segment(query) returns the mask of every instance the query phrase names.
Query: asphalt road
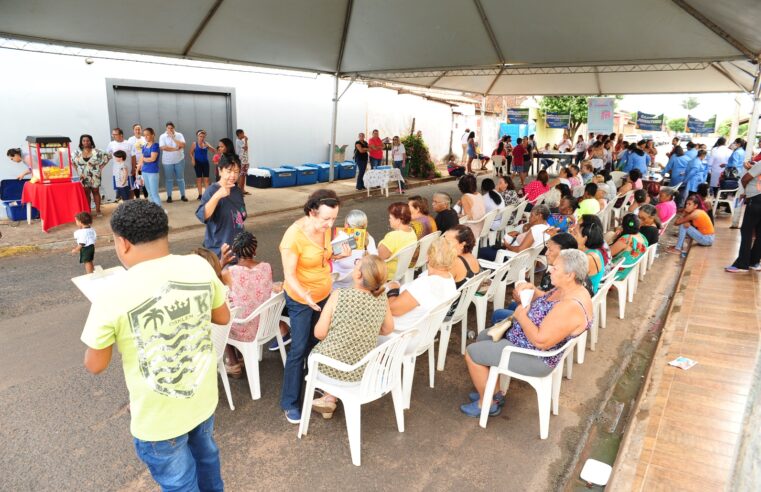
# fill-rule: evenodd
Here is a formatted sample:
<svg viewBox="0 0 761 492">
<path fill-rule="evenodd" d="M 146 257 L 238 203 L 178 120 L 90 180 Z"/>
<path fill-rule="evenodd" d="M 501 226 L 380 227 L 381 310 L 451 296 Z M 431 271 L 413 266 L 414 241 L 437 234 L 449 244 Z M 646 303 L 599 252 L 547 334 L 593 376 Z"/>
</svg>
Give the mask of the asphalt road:
<svg viewBox="0 0 761 492">
<path fill-rule="evenodd" d="M 669 275 L 676 275 L 675 260 L 664 258 L 660 278 L 652 274 L 641 286 L 638 302 L 627 307 L 627 322 L 609 317 L 609 325 L 594 353 L 588 352 L 585 364 L 574 369 L 574 379 L 562 383 L 560 416 L 552 416 L 549 440 L 539 440 L 535 392 L 525 384 L 513 382 L 503 415 L 491 419 L 485 431 L 458 411 L 471 387 L 459 349 L 459 326 L 454 329 L 445 372 L 436 372 L 436 388 L 427 388 L 427 358 L 421 357 L 417 365 L 411 409 L 405 412 L 406 432 L 397 433 L 391 399 L 386 397 L 362 407 L 362 468 L 352 467 L 342 410 L 327 422 L 314 414 L 308 437 L 296 439 L 297 427 L 287 423 L 277 405 L 283 368 L 277 356 L 267 352 L 261 365 L 262 399 L 251 400 L 246 380 L 230 380 L 237 410 L 230 411 L 220 386 L 220 401 L 216 415 L 216 438 L 222 453 L 223 475 L 229 490 L 290 490 L 339 489 L 350 490 L 496 489 L 501 490 L 550 490 L 570 463 L 587 422 L 592 419 L 624 356 L 632 350 L 632 333 L 645 333 L 651 321 L 653 299 L 665 298 Z M 135 455 L 129 432 L 128 398 L 118 356 L 104 374 L 92 377 L 82 367 L 84 345 L 78 340 L 90 305 L 69 280 L 83 271 L 75 258 L 63 251 L 0 259 L 0 443 L 0 491 L 41 490 L 155 490 L 155 485 Z M 251 219 L 248 225 L 259 240 L 258 259 L 272 263 L 275 279 L 283 278 L 276 247 L 286 227 L 299 216 L 296 212 Z M 363 208 L 370 217 L 370 233 L 378 240 L 388 231 L 386 206 L 398 197 L 365 199 L 343 206 L 339 218 L 352 208 Z M 185 254 L 200 244 L 203 231 L 196 229 L 171 237 L 172 252 Z M 113 250 L 102 248 L 96 252 L 96 263 L 108 267 L 118 264 Z M 435 186 L 453 193 L 453 182 Z M 430 198 L 434 187 L 416 190 Z M 617 310 L 616 301 L 610 296 L 609 311 Z M 470 326 L 476 326 L 471 312 Z"/>
</svg>

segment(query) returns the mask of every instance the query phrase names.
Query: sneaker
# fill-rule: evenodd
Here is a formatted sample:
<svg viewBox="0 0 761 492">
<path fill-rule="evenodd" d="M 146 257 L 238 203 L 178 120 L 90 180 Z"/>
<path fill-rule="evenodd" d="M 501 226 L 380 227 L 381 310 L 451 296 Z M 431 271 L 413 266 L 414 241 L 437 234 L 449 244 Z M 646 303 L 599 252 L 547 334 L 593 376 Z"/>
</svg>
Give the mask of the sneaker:
<svg viewBox="0 0 761 492">
<path fill-rule="evenodd" d="M 186 202 L 188 202 L 188 200 L 185 196 L 181 196 L 181 201 Z"/>
<path fill-rule="evenodd" d="M 299 424 L 301 419 L 301 410 L 297 409 L 284 410 L 285 416 L 288 422 L 292 424 Z"/>
<path fill-rule="evenodd" d="M 744 273 L 748 272 L 748 269 L 744 269 L 736 267 L 732 265 L 725 268 L 725 271 L 729 273 Z"/>
<path fill-rule="evenodd" d="M 202 195 L 198 195 L 197 199 L 198 201 L 202 200 Z"/>
<path fill-rule="evenodd" d="M 481 409 L 478 405 L 478 401 L 474 401 L 469 403 L 461 405 L 460 408 L 461 412 L 470 417 L 475 418 L 480 418 L 481 413 Z M 501 412 L 501 407 L 495 403 L 490 406 L 489 412 L 489 416 L 498 416 Z"/>
<path fill-rule="evenodd" d="M 268 348 L 269 351 L 274 352 L 278 351 L 279 349 L 277 338 L 274 338 Z M 290 333 L 282 337 L 283 339 L 283 345 L 284 347 L 290 344 L 291 342 L 291 338 Z"/>
<path fill-rule="evenodd" d="M 172 203 L 173 201 L 172 197 L 171 196 L 167 198 L 166 202 L 168 203 Z"/>
<path fill-rule="evenodd" d="M 750 270 L 757 271 L 761 271 L 761 263 L 756 263 L 756 264 L 749 266 Z"/>
<path fill-rule="evenodd" d="M 504 406 L 506 397 L 505 398 L 505 394 L 500 391 L 494 394 L 493 399 L 499 406 Z M 478 401 L 480 398 L 480 394 L 476 391 L 472 391 L 474 392 L 469 393 L 469 400 L 472 402 Z"/>
</svg>

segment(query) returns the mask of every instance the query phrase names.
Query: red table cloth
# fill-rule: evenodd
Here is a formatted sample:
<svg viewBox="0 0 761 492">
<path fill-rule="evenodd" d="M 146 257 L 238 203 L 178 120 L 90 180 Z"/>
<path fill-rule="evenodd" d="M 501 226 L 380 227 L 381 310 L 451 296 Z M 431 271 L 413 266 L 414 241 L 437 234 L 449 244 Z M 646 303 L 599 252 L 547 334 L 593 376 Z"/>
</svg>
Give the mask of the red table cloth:
<svg viewBox="0 0 761 492">
<path fill-rule="evenodd" d="M 90 206 L 86 199 L 81 183 L 76 182 L 44 184 L 27 182 L 24 186 L 22 194 L 22 203 L 30 203 L 39 210 L 43 230 L 47 232 L 50 229 L 59 225 L 74 222 L 76 214 L 83 211 L 90 211 Z"/>
</svg>

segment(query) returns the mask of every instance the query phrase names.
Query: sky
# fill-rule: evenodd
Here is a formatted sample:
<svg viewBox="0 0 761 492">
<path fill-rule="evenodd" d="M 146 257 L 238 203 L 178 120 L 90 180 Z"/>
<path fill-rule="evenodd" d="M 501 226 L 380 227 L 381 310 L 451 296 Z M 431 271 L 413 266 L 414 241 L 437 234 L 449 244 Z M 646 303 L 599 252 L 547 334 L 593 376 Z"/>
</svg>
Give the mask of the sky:
<svg viewBox="0 0 761 492">
<path fill-rule="evenodd" d="M 688 97 L 695 97 L 701 104 L 691 111 L 693 116 L 700 119 L 708 119 L 718 114 L 718 122 L 732 117 L 735 110 L 735 99 L 739 98 L 741 102 L 741 118 L 750 114 L 752 107 L 752 101 L 750 96 L 746 94 L 726 93 L 717 93 L 715 94 L 670 94 L 648 95 L 626 95 L 622 100 L 618 101 L 617 110 L 630 112 L 639 111 L 654 114 L 664 113 L 669 118 L 678 118 L 687 116 L 688 111 L 681 107 L 681 103 Z"/>
</svg>

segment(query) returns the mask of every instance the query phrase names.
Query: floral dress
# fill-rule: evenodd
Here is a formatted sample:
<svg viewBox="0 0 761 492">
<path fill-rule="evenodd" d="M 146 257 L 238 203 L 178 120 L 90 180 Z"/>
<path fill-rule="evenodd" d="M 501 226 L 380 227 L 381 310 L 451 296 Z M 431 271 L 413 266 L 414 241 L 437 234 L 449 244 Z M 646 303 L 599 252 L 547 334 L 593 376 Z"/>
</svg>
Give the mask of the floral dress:
<svg viewBox="0 0 761 492">
<path fill-rule="evenodd" d="M 241 309 L 237 317 L 242 319 L 250 315 L 265 301 L 271 297 L 272 291 L 272 273 L 271 266 L 265 261 L 250 268 L 238 265 L 232 266 L 228 268 L 232 278 L 232 289 L 230 295 L 230 299 L 233 306 Z M 252 342 L 256 337 L 259 321 L 258 317 L 246 323 L 234 323 L 231 328 L 230 337 L 235 340 L 246 342 Z"/>
<path fill-rule="evenodd" d="M 72 161 L 76 168 L 79 175 L 82 186 L 88 188 L 99 188 L 101 184 L 102 171 L 110 159 L 108 154 L 98 149 L 93 149 L 90 158 L 85 158 L 81 150 L 78 150 L 73 157 Z"/>
<path fill-rule="evenodd" d="M 624 259 L 621 269 L 615 275 L 616 280 L 624 280 L 632 269 L 631 266 L 643 255 L 647 253 L 647 241 L 641 233 L 635 234 L 625 234 L 620 237 L 626 242 L 627 247 L 612 258 L 610 263 L 615 264 Z"/>
</svg>

